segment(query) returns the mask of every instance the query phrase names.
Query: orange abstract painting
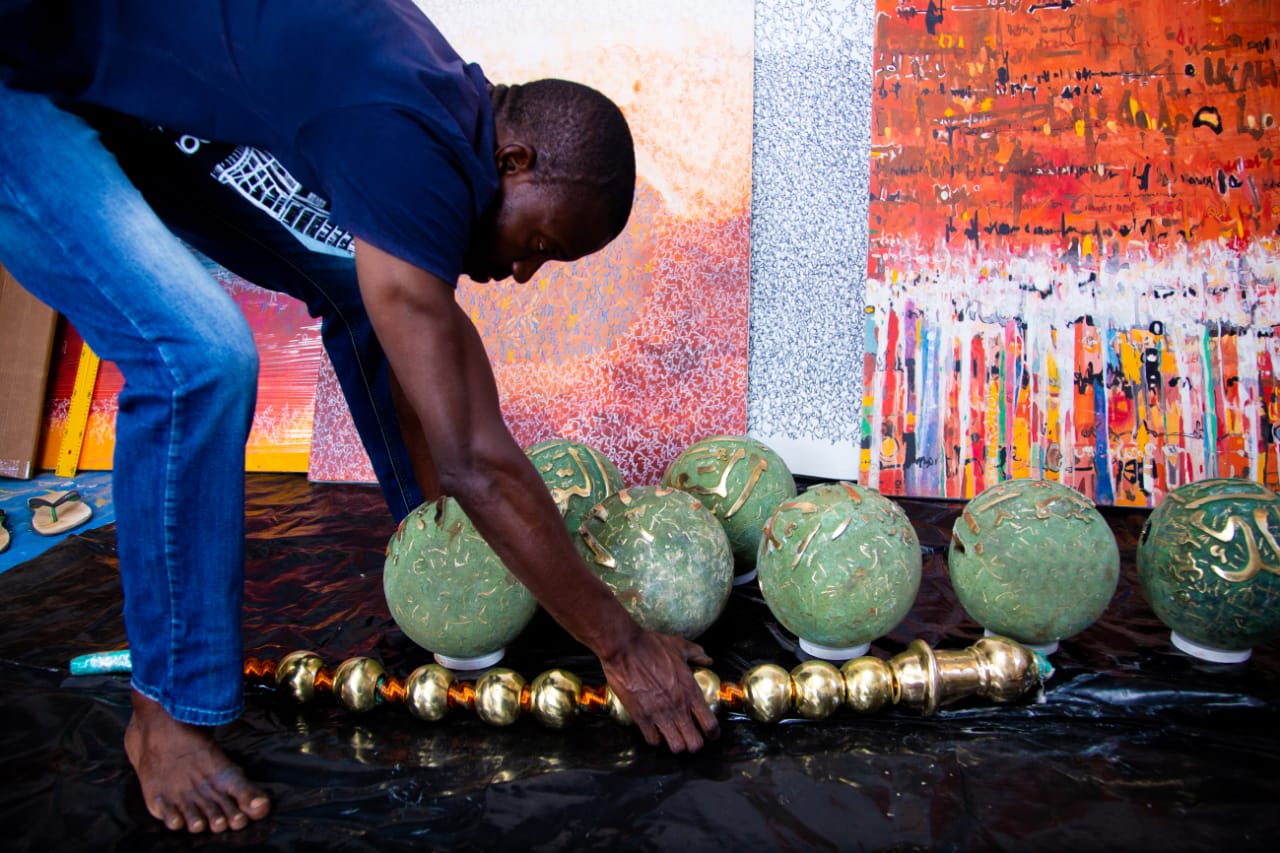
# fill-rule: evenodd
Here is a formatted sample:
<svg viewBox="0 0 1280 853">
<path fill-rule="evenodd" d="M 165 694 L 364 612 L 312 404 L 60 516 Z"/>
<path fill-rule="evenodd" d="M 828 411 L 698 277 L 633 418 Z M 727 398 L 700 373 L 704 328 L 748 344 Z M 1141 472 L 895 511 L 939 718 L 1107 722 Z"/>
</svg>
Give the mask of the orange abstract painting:
<svg viewBox="0 0 1280 853">
<path fill-rule="evenodd" d="M 1277 485 L 1277 279 L 1280 273 L 1280 19 L 1272 0 L 1067 0 L 913 4 L 879 0 L 876 31 L 862 476 L 889 493 L 965 498 L 1002 479 L 1034 475 L 1062 480 L 1100 503 L 1151 506 L 1183 482 L 1226 475 Z"/>
<path fill-rule="evenodd" d="M 207 268 L 242 309 L 250 325 L 260 356 L 258 395 L 252 429 L 246 445 L 246 470 L 256 471 L 305 472 L 310 454 L 316 379 L 322 351 L 318 320 L 309 316 L 304 305 L 293 298 L 257 287 L 206 260 Z M 40 450 L 40 467 L 55 469 L 70 404 L 82 342 L 75 328 L 62 321 L 55 345 Z M 114 450 L 117 400 L 124 379 L 113 362 L 104 361 L 99 368 L 78 466 L 80 470 L 111 470 Z"/>
</svg>

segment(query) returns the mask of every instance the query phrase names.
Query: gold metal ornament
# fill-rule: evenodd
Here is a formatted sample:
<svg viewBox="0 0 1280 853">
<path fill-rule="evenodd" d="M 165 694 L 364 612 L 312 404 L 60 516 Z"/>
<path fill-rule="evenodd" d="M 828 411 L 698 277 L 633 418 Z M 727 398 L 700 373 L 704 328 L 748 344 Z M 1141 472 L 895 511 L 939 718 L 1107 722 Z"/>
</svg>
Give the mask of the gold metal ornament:
<svg viewBox="0 0 1280 853">
<path fill-rule="evenodd" d="M 776 664 L 759 664 L 749 669 L 744 673 L 742 686 L 745 693 L 744 710 L 755 721 L 765 723 L 775 723 L 783 719 L 791 708 L 792 696 L 792 684 L 790 675 L 787 670 Z"/>
<path fill-rule="evenodd" d="M 537 675 L 530 684 L 530 710 L 538 721 L 549 728 L 558 729 L 567 727 L 577 716 L 583 681 L 574 674 L 562 669 L 553 669 Z"/>
<path fill-rule="evenodd" d="M 721 679 L 711 670 L 703 668 L 694 669 L 694 678 L 703 693 L 704 698 L 713 714 L 719 714 L 721 707 Z"/>
<path fill-rule="evenodd" d="M 969 686 L 968 677 L 977 683 L 972 689 L 972 694 L 1000 703 L 1013 701 L 1039 686 L 1048 673 L 1041 670 L 1041 659 L 1032 650 L 1021 644 L 1004 637 L 986 637 L 976 642 L 969 650 L 958 652 L 934 652 L 938 656 L 940 677 L 945 683 Z M 967 664 L 962 663 L 967 655 L 972 655 L 974 673 L 963 680 L 959 674 Z"/>
<path fill-rule="evenodd" d="M 872 656 L 864 656 L 847 661 L 841 668 L 844 685 L 844 690 L 842 696 L 845 707 L 857 713 L 865 714 L 874 712 L 893 700 L 894 679 L 892 671 L 886 662 Z"/>
<path fill-rule="evenodd" d="M 454 676 L 447 668 L 435 663 L 430 663 L 419 667 L 413 671 L 405 683 L 405 703 L 413 715 L 419 719 L 434 722 L 443 719 L 450 711 L 449 690 L 454 681 Z"/>
<path fill-rule="evenodd" d="M 921 640 L 914 640 L 904 652 L 889 661 L 894 677 L 894 701 L 916 709 L 926 716 L 934 713 L 941 706 L 975 694 L 1001 703 L 1013 699 L 1040 683 L 1042 678 L 1040 659 L 1031 650 L 1002 636 L 980 639 L 971 649 L 951 651 L 935 651 Z"/>
<path fill-rule="evenodd" d="M 962 650 L 935 650 L 919 639 L 888 661 L 866 656 L 846 662 L 841 668 L 822 660 L 805 661 L 789 671 L 774 663 L 760 664 L 745 671 L 741 682 L 724 682 L 710 669 L 694 669 L 693 676 L 712 713 L 740 712 L 761 723 L 775 723 L 792 715 L 811 720 L 825 719 L 842 708 L 865 715 L 892 703 L 930 715 L 945 705 L 970 696 L 997 702 L 1013 701 L 1041 685 L 1053 672 L 1044 656 L 1004 637 L 987 637 Z M 547 728 L 564 728 L 581 715 L 606 714 L 620 725 L 633 725 L 631 716 L 609 685 L 585 686 L 576 675 L 560 668 L 542 672 L 528 685 L 518 673 L 506 668 L 489 669 L 475 681 L 461 680 L 437 663 L 419 667 L 403 682 L 386 675 L 380 663 L 364 656 L 349 659 L 330 672 L 315 653 L 300 651 L 288 654 L 277 663 L 250 657 L 245 664 L 245 676 L 266 683 L 272 682 L 300 702 L 309 701 L 315 693 L 329 691 L 348 709 L 364 712 L 381 702 L 403 702 L 417 718 L 436 722 L 455 709 L 473 710 L 482 721 L 495 726 L 512 725 L 526 710 Z"/>
<path fill-rule="evenodd" d="M 616 723 L 623 726 L 630 726 L 635 724 L 633 719 L 612 688 L 606 688 L 606 707 L 609 717 Z"/>
<path fill-rule="evenodd" d="M 379 681 L 385 677 L 385 670 L 379 662 L 367 657 L 353 657 L 341 663 L 333 673 L 333 690 L 340 703 L 350 710 L 358 712 L 368 711 L 377 705 L 380 700 L 378 689 Z"/>
<path fill-rule="evenodd" d="M 794 709 L 802 717 L 808 719 L 823 719 L 834 713 L 841 704 L 844 692 L 844 681 L 840 671 L 835 665 L 823 660 L 811 660 L 800 664 L 790 672 Z"/>
<path fill-rule="evenodd" d="M 524 680 L 518 673 L 506 668 L 496 668 L 485 672 L 475 683 L 475 710 L 479 718 L 487 724 L 498 726 L 506 726 L 514 724 L 519 718 L 522 708 L 522 694 L 526 685 Z"/>
<path fill-rule="evenodd" d="M 274 676 L 276 688 L 289 693 L 297 703 L 304 704 L 314 698 L 316 676 L 324 664 L 323 658 L 313 652 L 300 650 L 291 652 L 283 657 L 277 665 Z"/>
</svg>

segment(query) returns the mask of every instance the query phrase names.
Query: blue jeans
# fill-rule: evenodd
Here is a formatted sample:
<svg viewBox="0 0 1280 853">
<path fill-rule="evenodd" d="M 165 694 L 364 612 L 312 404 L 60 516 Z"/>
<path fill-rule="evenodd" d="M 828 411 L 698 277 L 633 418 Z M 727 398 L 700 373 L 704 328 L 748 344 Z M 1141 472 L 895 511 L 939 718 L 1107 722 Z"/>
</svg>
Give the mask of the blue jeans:
<svg viewBox="0 0 1280 853">
<path fill-rule="evenodd" d="M 321 317 L 321 338 L 393 519 L 397 522 L 424 501 L 402 438 L 391 391 L 388 363 L 363 306 L 353 258 L 309 250 L 286 227 L 210 176 L 208 166 L 180 152 L 169 135 L 156 132 L 137 121 L 107 113 L 89 113 L 89 122 L 101 132 L 105 146 L 116 155 L 121 167 L 170 230 L 215 262 L 260 287 L 282 292 L 302 301 L 312 316 Z"/>
<path fill-rule="evenodd" d="M 255 404 L 258 358 L 251 331 L 235 303 L 155 214 L 84 121 L 60 109 L 44 96 L 13 91 L 0 82 L 0 259 L 27 290 L 66 316 L 99 355 L 116 363 L 126 381 L 119 397 L 113 479 L 125 623 L 131 649 L 134 688 L 186 724 L 217 725 L 234 719 L 242 708 L 243 655 L 240 616 L 243 588 L 244 532 L 244 450 Z"/>
</svg>

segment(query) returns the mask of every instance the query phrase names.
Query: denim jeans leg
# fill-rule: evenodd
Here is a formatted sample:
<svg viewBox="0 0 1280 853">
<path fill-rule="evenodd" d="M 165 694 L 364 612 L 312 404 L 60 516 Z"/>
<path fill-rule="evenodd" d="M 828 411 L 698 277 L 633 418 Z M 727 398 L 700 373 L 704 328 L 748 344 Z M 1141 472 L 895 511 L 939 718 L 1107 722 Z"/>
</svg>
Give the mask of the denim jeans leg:
<svg viewBox="0 0 1280 853">
<path fill-rule="evenodd" d="M 113 474 L 119 558 L 135 690 L 161 703 L 177 720 L 202 726 L 226 723 L 240 714 L 243 698 L 241 617 L 244 547 L 244 450 L 255 403 L 257 354 L 248 325 L 234 302 L 181 242 L 161 223 L 87 125 L 42 96 L 10 90 L 0 86 L 0 259 L 29 291 L 65 315 L 100 356 L 117 363 L 126 381 L 119 397 Z"/>
<path fill-rule="evenodd" d="M 246 200 L 236 190 L 222 184 L 175 147 L 172 139 L 106 115 L 90 119 L 101 128 L 107 145 L 119 158 L 122 168 L 169 227 L 185 241 L 222 266 L 258 286 L 285 293 L 305 302 L 311 315 L 322 318 L 322 340 L 392 516 L 397 522 L 424 501 L 401 434 L 391 393 L 389 366 L 362 303 L 353 258 L 322 253 L 307 248 L 284 226 Z"/>
</svg>

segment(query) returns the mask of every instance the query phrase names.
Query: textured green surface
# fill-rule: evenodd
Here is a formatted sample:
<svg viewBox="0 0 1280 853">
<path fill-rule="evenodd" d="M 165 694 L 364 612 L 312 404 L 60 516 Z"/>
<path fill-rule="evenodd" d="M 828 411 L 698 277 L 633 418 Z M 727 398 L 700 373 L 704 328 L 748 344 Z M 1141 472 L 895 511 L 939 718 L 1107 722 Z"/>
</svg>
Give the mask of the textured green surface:
<svg viewBox="0 0 1280 853">
<path fill-rule="evenodd" d="M 1280 498 L 1263 486 L 1245 479 L 1223 478 L 1190 483 L 1174 490 L 1153 510 L 1144 526 L 1137 552 L 1137 568 L 1144 595 L 1159 618 L 1178 634 L 1203 645 L 1230 651 L 1243 651 L 1280 637 L 1280 523 Z"/>
<path fill-rule="evenodd" d="M 714 515 L 688 493 L 659 486 L 645 486 L 621 490 L 600 503 L 584 522 L 575 541 L 582 556 L 639 624 L 651 630 L 692 638 L 701 634 L 718 618 L 727 603 L 732 586 L 733 560 L 727 536 Z"/>
<path fill-rule="evenodd" d="M 913 605 L 921 580 L 922 558 L 917 534 L 901 508 L 875 490 L 843 482 L 819 484 L 780 506 L 769 521 L 762 540 L 757 564 L 759 584 L 769 609 L 782 625 L 803 640 L 829 647 L 848 648 L 871 642 L 896 626 Z"/>
<path fill-rule="evenodd" d="M 603 499 L 621 489 L 623 482 L 619 470 L 611 460 L 599 451 L 585 444 L 566 439 L 552 439 L 530 446 L 525 452 L 541 475 L 562 514 L 571 533 L 575 533 L 591 509 Z"/>
<path fill-rule="evenodd" d="M 1108 605 L 1118 585 L 1120 558 L 1113 532 L 1093 504 L 1077 491 L 1055 481 L 1019 478 L 991 486 L 969 502 L 954 525 L 948 561 L 952 584 L 965 611 L 979 624 L 993 632 L 1024 643 L 1047 644 L 1077 634 L 1096 621 Z"/>
<path fill-rule="evenodd" d="M 690 493 L 703 503 L 720 521 L 729 539 L 737 570 L 745 574 L 755 566 L 763 526 L 780 504 L 796 495 L 796 486 L 792 473 L 777 453 L 759 441 L 741 436 L 713 436 L 687 447 L 668 467 L 662 479 L 663 485 Z"/>
<path fill-rule="evenodd" d="M 531 593 L 512 575 L 452 498 L 424 503 L 407 516 L 389 542 L 384 569 L 384 591 L 391 614 L 404 633 L 417 644 L 434 653 L 461 658 L 475 657 L 502 649 L 522 631 L 536 612 L 537 603 Z"/>
</svg>

